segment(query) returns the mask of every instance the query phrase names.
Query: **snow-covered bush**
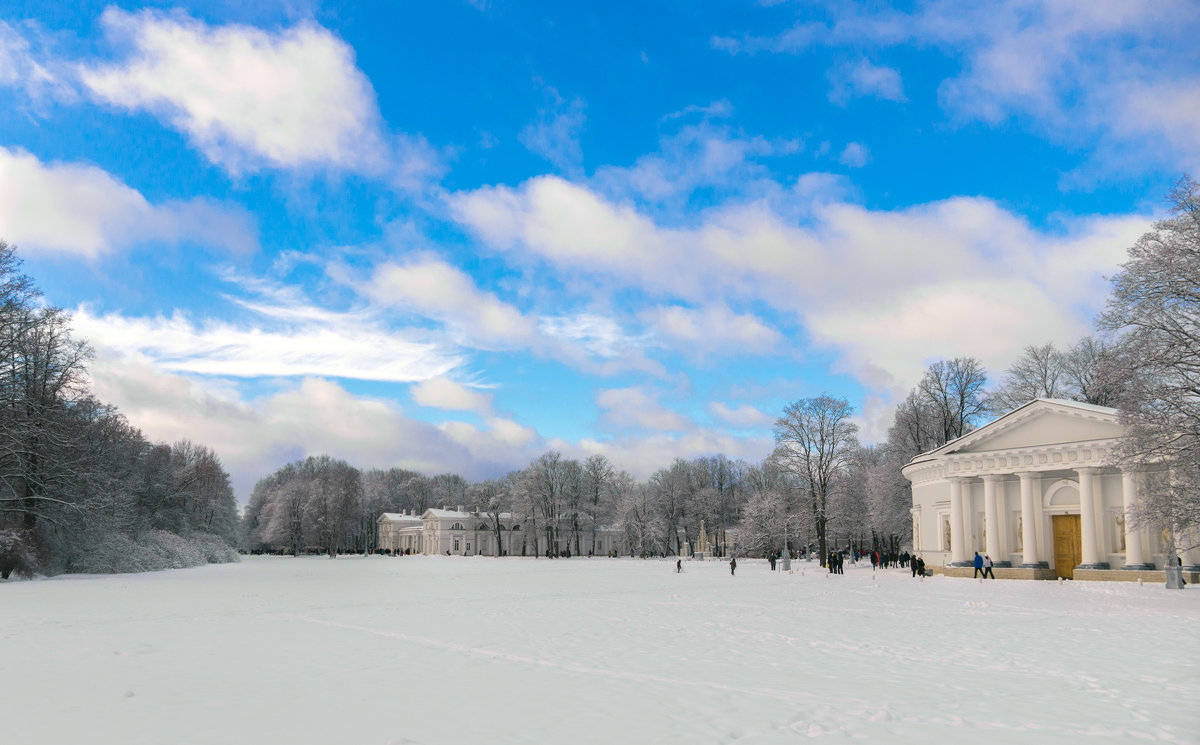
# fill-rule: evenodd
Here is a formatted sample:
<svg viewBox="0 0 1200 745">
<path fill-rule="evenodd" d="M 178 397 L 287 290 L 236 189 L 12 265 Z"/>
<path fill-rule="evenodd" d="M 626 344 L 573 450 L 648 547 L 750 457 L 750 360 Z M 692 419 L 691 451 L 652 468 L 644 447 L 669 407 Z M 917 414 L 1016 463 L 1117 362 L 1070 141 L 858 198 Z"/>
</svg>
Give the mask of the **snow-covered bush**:
<svg viewBox="0 0 1200 745">
<path fill-rule="evenodd" d="M 241 561 L 237 551 L 224 540 L 217 536 L 205 533 L 197 533 L 188 538 L 201 553 L 205 562 L 210 563 L 232 563 Z"/>
<path fill-rule="evenodd" d="M 217 536 L 200 533 L 184 536 L 161 530 L 145 531 L 136 541 L 124 533 L 77 534 L 69 541 L 60 542 L 59 554 L 61 561 L 56 570 L 70 573 L 122 573 L 151 571 L 198 566 L 210 563 L 224 563 L 238 561 L 236 551 Z"/>
<path fill-rule="evenodd" d="M 39 566 L 36 538 L 31 531 L 10 525 L 0 525 L 0 579 L 8 579 L 14 572 L 19 576 L 28 577 L 32 576 Z"/>
</svg>

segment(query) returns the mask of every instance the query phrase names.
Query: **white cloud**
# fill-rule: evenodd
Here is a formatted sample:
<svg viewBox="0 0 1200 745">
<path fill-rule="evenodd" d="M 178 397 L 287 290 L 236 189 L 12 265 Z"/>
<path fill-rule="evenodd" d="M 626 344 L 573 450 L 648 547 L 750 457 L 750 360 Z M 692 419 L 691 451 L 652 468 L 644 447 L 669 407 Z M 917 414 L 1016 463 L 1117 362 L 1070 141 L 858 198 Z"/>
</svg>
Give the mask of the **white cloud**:
<svg viewBox="0 0 1200 745">
<path fill-rule="evenodd" d="M 148 242 L 199 243 L 241 252 L 257 247 L 256 229 L 251 218 L 242 209 L 201 199 L 151 204 L 142 194 L 95 166 L 65 163 L 45 164 L 27 152 L 0 147 L 0 235 L 28 250 L 73 254 L 93 259 L 112 251 Z"/>
<path fill-rule="evenodd" d="M 680 432 L 690 431 L 694 426 L 690 419 L 661 405 L 654 396 L 643 387 L 636 386 L 627 388 L 601 390 L 596 397 L 597 405 L 603 410 L 601 419 L 605 422 L 618 427 L 629 427 L 657 432 L 661 431 Z"/>
<path fill-rule="evenodd" d="M 866 165 L 870 160 L 870 153 L 867 147 L 858 142 L 852 142 L 847 144 L 839 157 L 839 162 L 849 167 L 860 168 Z"/>
<path fill-rule="evenodd" d="M 862 97 L 873 97 L 896 102 L 903 102 L 907 100 L 903 91 L 903 85 L 900 74 L 897 70 L 884 66 L 878 66 L 865 59 L 861 59 L 856 62 L 832 68 L 829 73 L 831 87 L 829 98 L 831 102 L 844 106 L 853 98 Z"/>
<path fill-rule="evenodd" d="M 751 429 L 765 427 L 773 423 L 775 419 L 749 404 L 744 404 L 733 408 L 722 402 L 714 401 L 709 404 L 709 411 L 728 424 L 741 429 Z"/>
<path fill-rule="evenodd" d="M 487 427 L 483 428 L 466 422 L 452 421 L 442 423 L 439 427 L 446 436 L 462 447 L 475 459 L 484 463 L 509 464 L 507 470 L 514 470 L 528 464 L 539 452 L 538 448 L 542 441 L 536 430 L 508 419 L 492 417 L 487 419 Z"/>
<path fill-rule="evenodd" d="M 577 442 L 554 439 L 549 440 L 546 446 L 559 451 L 568 457 L 582 460 L 593 454 L 603 454 L 620 469 L 627 470 L 638 479 L 646 479 L 656 471 L 669 466 L 676 457 L 688 459 L 722 454 L 734 459 L 744 459 L 749 462 L 759 462 L 773 450 L 773 441 L 768 437 L 750 437 L 709 429 L 692 429 L 684 434 L 663 433 L 634 437 L 624 437 L 608 440 L 585 438 Z"/>
<path fill-rule="evenodd" d="M 565 275 L 610 282 L 613 289 L 635 287 L 652 296 L 675 298 L 707 308 L 760 302 L 797 320 L 820 342 L 840 353 L 843 367 L 871 386 L 912 385 L 929 359 L 971 353 L 1001 367 L 1031 339 L 1068 342 L 1086 327 L 1107 296 L 1104 277 L 1116 271 L 1128 247 L 1150 225 L 1147 217 L 1062 217 L 1053 228 L 1037 228 L 988 199 L 958 197 L 896 210 L 874 210 L 796 189 L 787 205 L 759 202 L 707 210 L 688 228 L 663 227 L 633 207 L 608 200 L 588 188 L 553 177 L 539 177 L 516 188 L 489 187 L 451 197 L 452 213 L 491 247 L 528 260 L 539 259 Z M 653 311 L 669 321 L 677 337 L 694 337 L 702 322 L 693 313 Z M 743 333 L 766 342 L 770 334 L 744 319 Z"/>
<path fill-rule="evenodd" d="M 353 49 L 329 31 L 310 22 L 272 33 L 241 25 L 211 27 L 180 13 L 126 12 L 114 7 L 106 10 L 101 20 L 110 38 L 127 42 L 132 54 L 122 63 L 80 67 L 80 79 L 94 95 L 118 107 L 152 112 L 189 137 L 210 161 L 236 173 L 265 166 L 280 168 L 325 166 L 377 173 L 391 163 L 380 131 L 380 119 L 372 85 L 356 66 Z"/>
<path fill-rule="evenodd" d="M 373 301 L 386 306 L 409 308 L 419 313 L 439 319 L 453 328 L 474 346 L 485 349 L 525 348 L 535 344 L 537 335 L 537 320 L 522 314 L 519 309 L 500 300 L 495 294 L 478 290 L 473 278 L 456 268 L 436 258 L 424 256 L 404 264 L 389 263 L 376 268 L 370 281 L 360 287 Z"/>
<path fill-rule="evenodd" d="M 422 381 L 413 385 L 410 389 L 410 394 L 416 403 L 423 406 L 449 410 L 458 410 L 485 413 L 492 409 L 492 396 L 472 389 L 446 378 L 439 377 Z"/>
<path fill-rule="evenodd" d="M 391 401 L 353 395 L 336 383 L 318 378 L 304 378 L 268 396 L 247 400 L 217 384 L 163 371 L 143 357 L 123 356 L 103 347 L 91 368 L 95 394 L 104 401 L 117 405 L 123 414 L 151 439 L 171 442 L 185 438 L 213 447 L 230 473 L 240 501 L 246 501 L 255 482 L 286 463 L 308 455 L 327 454 L 342 458 L 360 468 L 404 467 L 426 473 L 456 472 L 470 479 L 492 478 L 530 462 L 539 442 L 535 432 L 507 420 L 489 420 L 487 428 L 472 428 L 469 436 L 449 424 L 440 425 L 409 418 Z"/>
<path fill-rule="evenodd" d="M 354 395 L 335 382 L 309 377 L 288 384 L 275 393 L 247 400 L 219 381 L 201 380 L 163 371 L 144 357 L 122 355 L 102 346 L 90 369 L 95 395 L 114 405 L 151 440 L 171 442 L 186 438 L 213 447 L 230 473 L 239 501 L 246 502 L 255 483 L 284 464 L 309 455 L 330 454 L 363 469 L 401 467 L 429 474 L 453 472 L 472 480 L 494 478 L 523 467 L 547 449 L 556 449 L 575 459 L 602 452 L 618 466 L 643 479 L 675 458 L 725 454 L 757 461 L 770 452 L 770 438 L 746 438 L 712 430 L 693 429 L 681 434 L 656 434 L 607 440 L 584 439 L 577 442 L 544 439 L 535 429 L 509 419 L 487 416 L 482 426 L 456 421 L 433 423 L 410 418 L 391 401 Z"/>
<path fill-rule="evenodd" d="M 696 309 L 679 306 L 662 306 L 649 308 L 640 312 L 639 317 L 649 325 L 662 342 L 687 354 L 698 356 L 716 353 L 738 356 L 777 353 L 783 336 L 751 313 L 736 313 L 723 303 Z"/>
</svg>

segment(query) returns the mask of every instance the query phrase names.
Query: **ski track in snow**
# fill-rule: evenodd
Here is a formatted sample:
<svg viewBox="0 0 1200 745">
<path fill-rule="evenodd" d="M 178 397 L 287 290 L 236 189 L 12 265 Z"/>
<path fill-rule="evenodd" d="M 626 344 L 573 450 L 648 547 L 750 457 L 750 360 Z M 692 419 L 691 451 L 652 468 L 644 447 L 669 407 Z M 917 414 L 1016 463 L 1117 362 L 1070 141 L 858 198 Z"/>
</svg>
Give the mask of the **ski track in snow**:
<svg viewBox="0 0 1200 745">
<path fill-rule="evenodd" d="M 722 562 L 687 562 L 684 574 L 673 574 L 674 561 L 343 557 L 338 559 L 253 557 L 243 563 L 148 574 L 0 583 L 0 714 L 4 743 L 187 743 L 457 745 L 464 742 L 602 744 L 691 742 L 743 745 L 881 740 L 892 745 L 968 737 L 972 743 L 1200 743 L 1200 718 L 1197 714 L 1200 595 L 1153 586 L 913 579 L 906 571 L 850 567 L 838 578 L 802 561 L 796 574 L 770 573 L 763 562 L 741 560 L 736 578 Z"/>
</svg>

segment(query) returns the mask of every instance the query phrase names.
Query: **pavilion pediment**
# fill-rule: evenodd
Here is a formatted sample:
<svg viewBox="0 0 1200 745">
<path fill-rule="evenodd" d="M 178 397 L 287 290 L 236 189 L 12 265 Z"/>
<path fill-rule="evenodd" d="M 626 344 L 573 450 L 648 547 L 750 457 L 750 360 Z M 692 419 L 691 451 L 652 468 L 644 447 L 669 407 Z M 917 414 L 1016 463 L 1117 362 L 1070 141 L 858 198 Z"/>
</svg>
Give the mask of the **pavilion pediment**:
<svg viewBox="0 0 1200 745">
<path fill-rule="evenodd" d="M 1124 432 L 1117 419 L 1115 411 L 1057 403 L 1053 401 L 1035 401 L 1010 415 L 999 419 L 961 438 L 957 447 L 952 443 L 945 448 L 944 453 L 983 453 L 995 451 L 1009 451 L 1119 438 Z"/>
</svg>

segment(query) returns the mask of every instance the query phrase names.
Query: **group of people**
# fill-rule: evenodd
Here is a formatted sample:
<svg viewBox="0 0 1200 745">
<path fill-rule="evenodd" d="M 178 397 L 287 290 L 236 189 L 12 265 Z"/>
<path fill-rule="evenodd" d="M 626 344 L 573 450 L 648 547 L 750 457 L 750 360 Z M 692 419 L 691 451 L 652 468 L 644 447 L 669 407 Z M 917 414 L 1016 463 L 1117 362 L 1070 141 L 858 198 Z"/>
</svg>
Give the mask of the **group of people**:
<svg viewBox="0 0 1200 745">
<path fill-rule="evenodd" d="M 827 558 L 827 565 L 831 574 L 844 574 L 844 568 L 845 554 L 840 551 L 831 551 Z"/>
<path fill-rule="evenodd" d="M 913 558 L 907 551 L 899 552 L 882 552 L 877 550 L 868 552 L 866 551 L 856 552 L 858 556 L 869 556 L 872 563 L 873 568 L 885 568 L 906 567 L 910 566 Z"/>
<path fill-rule="evenodd" d="M 919 556 L 911 557 L 910 564 L 913 578 L 918 576 L 925 577 L 925 561 Z"/>
<path fill-rule="evenodd" d="M 993 568 L 993 562 L 988 554 L 982 556 L 977 552 L 975 552 L 973 561 L 974 567 L 974 573 L 973 578 L 979 578 L 982 574 L 982 579 L 990 578 L 995 579 Z"/>
</svg>

